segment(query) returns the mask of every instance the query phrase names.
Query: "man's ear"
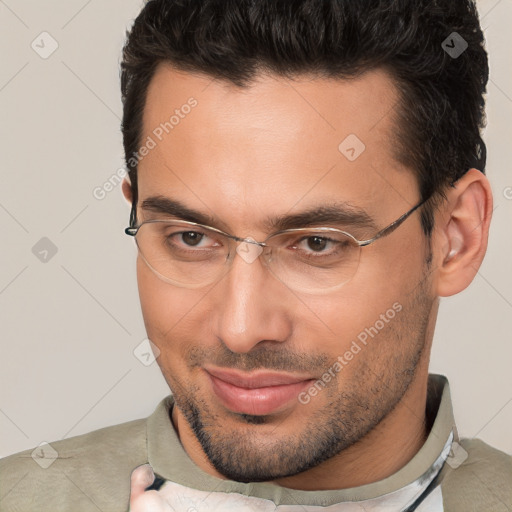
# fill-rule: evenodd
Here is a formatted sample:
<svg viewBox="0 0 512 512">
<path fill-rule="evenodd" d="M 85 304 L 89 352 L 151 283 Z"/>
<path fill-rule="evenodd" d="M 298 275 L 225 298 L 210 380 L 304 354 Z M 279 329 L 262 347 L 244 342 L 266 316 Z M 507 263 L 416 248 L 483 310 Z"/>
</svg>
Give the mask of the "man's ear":
<svg viewBox="0 0 512 512">
<path fill-rule="evenodd" d="M 128 177 L 124 177 L 123 181 L 122 182 L 122 192 L 125 198 L 130 205 L 131 206 L 133 197 L 132 192 L 131 185 L 130 181 Z"/>
<path fill-rule="evenodd" d="M 440 208 L 439 216 L 436 215 L 436 223 L 435 234 L 437 241 L 436 248 L 437 253 L 436 292 L 437 296 L 451 296 L 465 289 L 473 280 L 483 260 L 487 247 L 489 229 L 493 208 L 493 201 L 491 188 L 487 177 L 481 172 L 476 169 L 471 169 L 457 181 L 454 188 L 449 189 L 446 195 L 447 199 Z"/>
</svg>

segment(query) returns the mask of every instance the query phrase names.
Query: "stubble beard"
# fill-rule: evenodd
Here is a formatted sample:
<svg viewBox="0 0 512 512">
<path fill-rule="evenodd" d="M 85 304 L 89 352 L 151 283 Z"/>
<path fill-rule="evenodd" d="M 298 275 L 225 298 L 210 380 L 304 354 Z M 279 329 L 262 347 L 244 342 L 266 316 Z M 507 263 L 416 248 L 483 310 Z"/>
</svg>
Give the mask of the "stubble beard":
<svg viewBox="0 0 512 512">
<path fill-rule="evenodd" d="M 402 303 L 403 309 L 350 363 L 352 367 L 351 380 L 343 382 L 343 388 L 337 388 L 338 378 L 331 381 L 318 397 L 311 400 L 311 404 L 325 396 L 325 406 L 320 410 L 312 409 L 308 416 L 298 419 L 296 411 L 307 411 L 307 406 L 299 404 L 290 412 L 293 416 L 288 423 L 286 417 L 276 422 L 276 417 L 229 413 L 229 419 L 214 412 L 207 401 L 201 398 L 198 386 L 173 386 L 173 378 L 168 379 L 176 403 L 213 467 L 228 479 L 240 482 L 262 482 L 292 476 L 317 466 L 351 446 L 365 436 L 393 411 L 408 389 L 414 378 L 426 344 L 428 321 L 433 302 L 427 295 L 423 280 L 409 302 Z M 235 420 L 237 426 L 229 428 Z M 385 362 L 378 364 L 384 355 Z M 357 374 L 357 381 L 352 377 Z"/>
</svg>

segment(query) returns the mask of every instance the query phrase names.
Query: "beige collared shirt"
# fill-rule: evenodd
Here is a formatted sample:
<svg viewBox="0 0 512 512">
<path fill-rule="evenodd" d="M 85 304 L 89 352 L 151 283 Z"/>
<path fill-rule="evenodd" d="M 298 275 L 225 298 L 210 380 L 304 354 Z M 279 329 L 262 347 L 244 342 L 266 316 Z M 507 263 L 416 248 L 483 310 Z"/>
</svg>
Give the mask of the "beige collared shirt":
<svg viewBox="0 0 512 512">
<path fill-rule="evenodd" d="M 512 511 L 512 457 L 477 439 L 459 439 L 454 421 L 448 380 L 442 375 L 429 374 L 427 415 L 432 423 L 432 428 L 423 446 L 407 464 L 394 474 L 382 480 L 354 488 L 322 491 L 303 491 L 285 488 L 271 483 L 243 483 L 220 479 L 205 473 L 189 457 L 183 448 L 170 419 L 173 397 L 167 396 L 149 417 L 105 428 L 18 453 L 0 460 L 0 512 L 21 511 L 81 511 L 126 512 L 128 507 L 131 471 L 138 465 L 149 463 L 156 474 L 166 480 L 161 489 L 175 510 L 217 511 L 340 512 L 372 511 L 463 512 L 475 511 L 498 512 Z"/>
</svg>

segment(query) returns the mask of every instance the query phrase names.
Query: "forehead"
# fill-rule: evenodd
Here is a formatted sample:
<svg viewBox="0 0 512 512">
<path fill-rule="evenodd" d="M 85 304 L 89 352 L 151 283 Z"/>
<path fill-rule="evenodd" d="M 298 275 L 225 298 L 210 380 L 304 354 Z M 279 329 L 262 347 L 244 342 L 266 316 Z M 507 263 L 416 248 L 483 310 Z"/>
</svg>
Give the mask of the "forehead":
<svg viewBox="0 0 512 512">
<path fill-rule="evenodd" d="M 239 87 L 227 81 L 216 79 L 204 74 L 180 71 L 163 62 L 157 69 L 148 89 L 143 119 L 143 129 L 145 134 L 159 137 L 158 129 L 162 123 L 170 122 L 169 137 L 169 143 L 188 142 L 197 149 L 208 146 L 209 141 L 224 139 L 226 146 L 242 143 L 256 147 L 258 143 L 276 145 L 282 142 L 293 142 L 292 149 L 298 153 L 306 140 L 302 137 L 315 135 L 313 143 L 323 141 L 329 146 L 350 134 L 355 134 L 370 146 L 384 137 L 393 136 L 395 107 L 398 102 L 398 92 L 390 76 L 383 70 L 373 70 L 351 79 L 332 79 L 303 75 L 290 79 L 264 72 L 260 73 L 248 87 Z M 187 141 L 181 140 L 179 136 L 183 131 Z M 185 126 L 193 123 L 193 133 Z M 246 137 L 249 133 L 254 137 L 249 142 Z M 187 104 L 198 103 L 190 110 Z M 187 118 L 194 121 L 183 122 Z"/>
<path fill-rule="evenodd" d="M 269 209 L 279 213 L 314 206 L 323 200 L 342 201 L 367 207 L 379 199 L 382 204 L 401 201 L 400 211 L 409 205 L 406 200 L 415 184 L 412 174 L 404 171 L 393 157 L 396 106 L 398 93 L 390 77 L 382 70 L 372 71 L 353 79 L 337 80 L 302 75 L 293 80 L 262 73 L 248 88 L 240 88 L 228 82 L 204 75 L 179 71 L 166 64 L 159 66 L 148 88 L 141 141 L 152 148 L 139 162 L 139 197 L 160 195 L 178 198 L 192 207 L 226 219 L 236 211 L 237 222 L 249 226 L 259 216 L 268 216 Z"/>
</svg>

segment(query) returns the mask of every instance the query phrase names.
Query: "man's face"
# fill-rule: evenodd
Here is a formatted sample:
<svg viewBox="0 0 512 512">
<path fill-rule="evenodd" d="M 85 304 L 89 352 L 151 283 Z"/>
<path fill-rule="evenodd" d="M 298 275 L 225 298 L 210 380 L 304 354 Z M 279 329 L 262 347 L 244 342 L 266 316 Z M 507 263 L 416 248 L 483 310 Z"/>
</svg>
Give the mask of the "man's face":
<svg viewBox="0 0 512 512">
<path fill-rule="evenodd" d="M 178 405 L 177 416 L 185 418 L 211 464 L 224 476 L 237 481 L 263 481 L 297 474 L 326 460 L 365 436 L 395 407 L 417 374 L 418 363 L 426 361 L 423 349 L 430 335 L 433 299 L 425 261 L 427 252 L 418 213 L 414 213 L 397 231 L 362 249 L 358 271 L 345 286 L 329 294 L 311 294 L 294 291 L 273 276 L 259 258 L 250 264 L 236 254 L 229 272 L 214 284 L 195 289 L 183 288 L 161 281 L 139 257 L 136 265 L 142 309 L 148 336 L 161 352 L 158 362 Z M 385 72 L 373 71 L 357 79 L 344 81 L 304 78 L 293 82 L 263 74 L 249 89 L 240 89 L 227 83 L 161 66 L 150 84 L 144 115 L 142 142 L 149 136 L 157 143 L 138 165 L 138 221 L 169 217 L 141 208 L 143 201 L 154 196 L 166 196 L 215 219 L 215 227 L 232 234 L 263 241 L 270 233 L 261 228 L 264 219 L 292 214 L 333 203 L 348 203 L 369 213 L 379 230 L 398 218 L 420 200 L 415 176 L 394 159 L 395 104 L 399 96 Z M 211 377 L 207 370 L 233 370 L 238 375 L 255 375 L 263 371 L 299 377 L 301 383 L 290 389 L 249 391 L 227 385 Z M 364 241 L 377 231 L 348 223 L 326 225 L 344 230 Z M 363 152 L 342 150 L 338 146 L 352 133 L 366 145 Z M 156 129 L 179 109 L 179 120 L 168 133 Z M 198 103 L 193 108 L 180 109 L 192 96 Z"/>
</svg>

